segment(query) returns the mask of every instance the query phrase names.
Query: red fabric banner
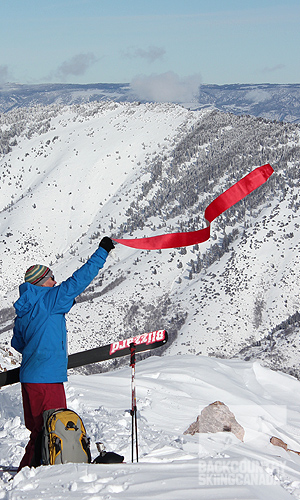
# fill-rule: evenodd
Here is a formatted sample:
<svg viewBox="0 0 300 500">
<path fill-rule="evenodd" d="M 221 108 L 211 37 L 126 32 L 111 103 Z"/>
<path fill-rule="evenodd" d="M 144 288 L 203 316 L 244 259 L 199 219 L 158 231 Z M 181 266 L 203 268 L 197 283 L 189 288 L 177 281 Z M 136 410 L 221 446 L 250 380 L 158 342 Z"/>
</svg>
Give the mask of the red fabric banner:
<svg viewBox="0 0 300 500">
<path fill-rule="evenodd" d="M 241 200 L 249 194 L 267 181 L 274 171 L 269 163 L 255 169 L 228 189 L 214 200 L 210 204 L 206 209 L 204 215 L 208 225 L 206 228 L 196 231 L 172 233 L 151 237 L 131 239 L 114 239 L 114 241 L 133 248 L 140 249 L 154 250 L 172 248 L 183 247 L 197 244 L 208 240 L 210 236 L 210 224 L 214 219 Z"/>
</svg>

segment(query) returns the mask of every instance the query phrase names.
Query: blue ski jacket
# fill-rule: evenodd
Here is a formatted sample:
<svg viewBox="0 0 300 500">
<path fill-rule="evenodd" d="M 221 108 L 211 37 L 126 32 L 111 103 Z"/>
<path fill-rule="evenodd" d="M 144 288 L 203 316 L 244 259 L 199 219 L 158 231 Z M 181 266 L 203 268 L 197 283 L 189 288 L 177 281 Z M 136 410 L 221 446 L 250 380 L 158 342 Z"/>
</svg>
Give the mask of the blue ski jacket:
<svg viewBox="0 0 300 500">
<path fill-rule="evenodd" d="M 50 287 L 37 286 L 27 282 L 19 285 L 20 297 L 15 303 L 16 315 L 11 343 L 12 347 L 22 354 L 22 360 L 20 370 L 20 381 L 28 383 L 58 383 L 67 381 L 67 365 L 68 361 L 67 344 L 67 335 L 65 315 L 72 307 L 77 296 L 82 293 L 96 276 L 105 263 L 108 253 L 104 248 L 99 247 L 83 266 L 74 272 L 72 276 L 58 286 Z"/>
</svg>

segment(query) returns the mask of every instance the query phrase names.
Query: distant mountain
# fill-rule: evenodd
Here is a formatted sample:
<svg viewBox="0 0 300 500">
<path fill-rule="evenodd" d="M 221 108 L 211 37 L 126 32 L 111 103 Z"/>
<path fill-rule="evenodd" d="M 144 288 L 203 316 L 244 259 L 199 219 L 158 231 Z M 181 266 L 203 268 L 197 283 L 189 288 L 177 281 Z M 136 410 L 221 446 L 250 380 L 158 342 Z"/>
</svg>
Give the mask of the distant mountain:
<svg viewBox="0 0 300 500">
<path fill-rule="evenodd" d="M 192 103 L 177 102 L 184 106 L 196 110 L 205 107 L 214 107 L 220 110 L 238 115 L 247 114 L 258 117 L 262 117 L 274 120 L 296 123 L 300 123 L 300 84 L 234 84 L 230 85 L 200 85 L 199 94 Z M 113 100 L 117 102 L 131 102 L 135 101 L 146 102 L 143 98 L 133 92 L 129 84 L 100 84 L 83 85 L 69 84 L 51 84 L 29 85 L 7 84 L 0 87 L 0 112 L 6 112 L 16 107 L 27 107 L 37 105 L 47 105 L 52 104 L 67 105 L 99 101 Z"/>
<path fill-rule="evenodd" d="M 263 117 L 272 120 L 282 121 L 296 123 L 300 123 L 300 84 L 281 85 L 271 84 L 259 84 L 255 85 L 239 84 L 231 85 L 204 85 L 200 86 L 199 102 L 201 106 L 206 105 L 213 106 L 220 110 L 240 115 L 247 114 L 258 117 Z"/>
<path fill-rule="evenodd" d="M 6 84 L 0 87 L 0 112 L 6 112 L 17 107 L 29 107 L 37 105 L 47 105 L 51 104 L 68 105 L 87 102 L 108 100 L 121 101 L 127 101 L 130 88 L 128 84 L 89 84 L 85 85 L 67 84 L 46 84 L 32 85 L 10 84 Z"/>
</svg>

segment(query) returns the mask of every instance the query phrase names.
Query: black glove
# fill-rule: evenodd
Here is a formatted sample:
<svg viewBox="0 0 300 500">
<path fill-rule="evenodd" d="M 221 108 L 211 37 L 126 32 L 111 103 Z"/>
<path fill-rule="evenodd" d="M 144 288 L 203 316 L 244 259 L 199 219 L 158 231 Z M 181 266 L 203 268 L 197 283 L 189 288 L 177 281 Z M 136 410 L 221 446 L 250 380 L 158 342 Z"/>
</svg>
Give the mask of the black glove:
<svg viewBox="0 0 300 500">
<path fill-rule="evenodd" d="M 99 247 L 101 247 L 105 249 L 109 254 L 110 250 L 114 249 L 115 247 L 112 241 L 109 237 L 105 236 L 100 242 Z"/>
</svg>

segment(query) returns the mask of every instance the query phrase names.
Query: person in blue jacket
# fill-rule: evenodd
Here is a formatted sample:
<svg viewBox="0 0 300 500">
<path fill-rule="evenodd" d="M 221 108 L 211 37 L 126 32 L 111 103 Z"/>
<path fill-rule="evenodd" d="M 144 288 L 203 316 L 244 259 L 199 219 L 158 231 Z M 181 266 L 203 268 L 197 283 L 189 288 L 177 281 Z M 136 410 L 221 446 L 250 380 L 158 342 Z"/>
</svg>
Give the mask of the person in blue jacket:
<svg viewBox="0 0 300 500">
<path fill-rule="evenodd" d="M 14 304 L 16 315 L 11 343 L 12 347 L 22 354 L 20 373 L 25 424 L 31 433 L 26 449 L 25 454 L 20 463 L 19 470 L 26 466 L 38 465 L 35 461 L 35 442 L 42 429 L 43 421 L 43 411 L 51 409 L 66 408 L 66 398 L 63 384 L 67 379 L 67 365 L 68 361 L 67 346 L 67 335 L 65 315 L 71 309 L 75 302 L 75 298 L 82 293 L 95 277 L 103 266 L 109 253 L 114 247 L 112 240 L 105 236 L 101 241 L 98 248 L 82 267 L 75 271 L 73 275 L 57 287 L 51 268 L 41 265 L 33 265 L 26 271 L 25 280 L 19 287 L 20 297 Z"/>
</svg>

